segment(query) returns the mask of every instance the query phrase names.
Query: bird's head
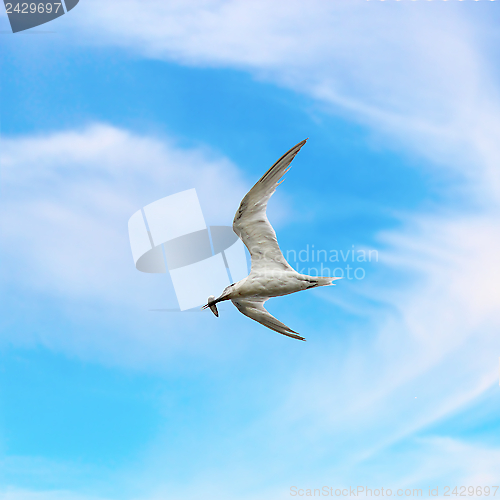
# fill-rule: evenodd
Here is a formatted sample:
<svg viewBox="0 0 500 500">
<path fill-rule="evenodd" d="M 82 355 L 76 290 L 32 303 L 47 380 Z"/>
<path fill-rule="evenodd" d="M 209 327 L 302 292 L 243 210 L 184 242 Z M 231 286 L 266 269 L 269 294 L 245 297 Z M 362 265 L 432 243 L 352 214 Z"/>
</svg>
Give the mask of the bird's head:
<svg viewBox="0 0 500 500">
<path fill-rule="evenodd" d="M 217 318 L 219 315 L 218 310 L 215 301 L 215 296 L 211 295 L 212 296 L 209 296 L 207 300 L 207 303 L 204 307 L 203 305 L 203 309 L 206 309 L 208 306 L 210 309 L 214 314 Z"/>
</svg>

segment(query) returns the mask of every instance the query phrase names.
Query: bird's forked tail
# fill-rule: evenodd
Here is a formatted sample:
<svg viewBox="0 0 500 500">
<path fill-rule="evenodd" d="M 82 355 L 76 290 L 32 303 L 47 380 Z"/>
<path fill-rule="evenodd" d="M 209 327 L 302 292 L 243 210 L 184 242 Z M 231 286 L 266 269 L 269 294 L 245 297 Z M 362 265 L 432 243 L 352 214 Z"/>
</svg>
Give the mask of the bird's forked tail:
<svg viewBox="0 0 500 500">
<path fill-rule="evenodd" d="M 334 285 L 334 281 L 340 279 L 342 279 L 342 277 L 314 277 L 310 276 L 311 284 L 312 282 L 312 287 L 319 286 L 325 286 Z"/>
</svg>

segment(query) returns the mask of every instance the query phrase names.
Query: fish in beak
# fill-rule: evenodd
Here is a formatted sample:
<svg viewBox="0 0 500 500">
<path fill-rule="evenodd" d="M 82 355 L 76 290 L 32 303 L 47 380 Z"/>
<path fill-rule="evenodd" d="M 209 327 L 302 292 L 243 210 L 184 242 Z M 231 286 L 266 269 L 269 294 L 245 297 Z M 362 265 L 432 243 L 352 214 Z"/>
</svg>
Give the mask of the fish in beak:
<svg viewBox="0 0 500 500">
<path fill-rule="evenodd" d="M 206 308 L 209 307 L 210 309 L 217 318 L 219 315 L 216 304 L 214 303 L 215 299 L 215 296 L 211 295 L 213 296 L 209 296 L 207 300 L 207 305 L 202 308 Z"/>
</svg>

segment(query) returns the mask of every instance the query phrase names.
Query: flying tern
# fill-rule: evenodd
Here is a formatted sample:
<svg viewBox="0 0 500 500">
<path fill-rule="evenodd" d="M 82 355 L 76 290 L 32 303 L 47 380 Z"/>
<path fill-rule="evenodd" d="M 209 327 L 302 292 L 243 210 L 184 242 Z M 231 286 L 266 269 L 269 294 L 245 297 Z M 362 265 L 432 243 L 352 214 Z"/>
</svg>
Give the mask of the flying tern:
<svg viewBox="0 0 500 500">
<path fill-rule="evenodd" d="M 247 277 L 225 288 L 220 297 L 208 296 L 208 302 L 202 309 L 209 308 L 218 317 L 217 303 L 230 300 L 242 314 L 281 334 L 300 340 L 306 339 L 274 317 L 264 308 L 264 304 L 269 298 L 285 295 L 320 286 L 333 285 L 333 281 L 341 278 L 310 276 L 298 273 L 289 265 L 282 253 L 278 244 L 275 231 L 267 219 L 266 210 L 268 201 L 290 168 L 290 164 L 301 148 L 306 143 L 307 139 L 300 142 L 286 153 L 263 175 L 242 200 L 233 221 L 233 230 L 247 247 L 251 257 L 251 271 Z"/>
</svg>

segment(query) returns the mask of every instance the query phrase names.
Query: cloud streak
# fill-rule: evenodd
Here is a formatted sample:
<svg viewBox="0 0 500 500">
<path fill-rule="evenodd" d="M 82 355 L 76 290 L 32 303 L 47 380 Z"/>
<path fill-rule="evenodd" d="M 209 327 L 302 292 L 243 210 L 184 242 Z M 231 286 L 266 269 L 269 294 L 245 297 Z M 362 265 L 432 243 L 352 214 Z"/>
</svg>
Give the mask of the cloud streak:
<svg viewBox="0 0 500 500">
<path fill-rule="evenodd" d="M 500 100 L 492 66 L 482 54 L 487 21 L 481 18 L 482 31 L 474 22 L 491 6 L 447 3 L 403 2 L 399 4 L 359 1 L 349 3 L 333 2 L 256 2 L 232 1 L 152 2 L 146 10 L 138 0 L 129 0 L 119 6 L 89 1 L 82 7 L 84 15 L 72 20 L 86 42 L 117 46 L 142 55 L 202 67 L 231 67 L 250 72 L 256 78 L 273 82 L 311 96 L 335 113 L 341 114 L 371 127 L 385 144 L 400 151 L 407 149 L 433 162 L 431 169 L 441 164 L 451 176 L 458 173 L 481 192 L 475 194 L 484 197 L 484 189 L 497 196 L 500 192 L 497 164 L 499 156 L 495 133 L 499 126 Z"/>
<path fill-rule="evenodd" d="M 79 323 L 88 324 L 89 320 L 115 323 L 116 332 L 106 338 L 97 332 L 65 336 L 52 331 L 36 341 L 56 349 L 102 359 L 110 356 L 125 363 L 136 362 L 143 357 L 160 359 L 179 343 L 187 348 L 189 339 L 178 334 L 178 314 L 162 315 L 147 313 L 148 309 L 177 307 L 176 299 L 165 275 L 147 275 L 135 271 L 128 238 L 127 221 L 134 212 L 151 202 L 182 190 L 196 187 L 208 224 L 229 224 L 234 214 L 234 209 L 247 187 L 237 167 L 228 160 L 206 149 L 187 150 L 177 147 L 170 139 L 141 136 L 109 125 L 95 124 L 82 129 L 35 136 L 3 137 L 1 159 L 3 167 L 4 201 L 1 217 L 6 281 L 13 290 L 54 300 L 61 312 Z M 26 328 L 22 333 L 12 330 L 8 340 L 18 343 L 29 334 Z M 198 315 L 182 315 L 193 331 L 198 331 Z M 164 324 L 171 335 L 152 333 Z M 201 339 L 191 347 L 198 351 L 209 339 Z"/>
<path fill-rule="evenodd" d="M 189 469 L 187 486 L 173 483 L 167 488 L 182 497 L 196 497 L 202 491 L 216 498 L 233 498 L 243 484 L 258 491 L 258 498 L 288 498 L 289 481 L 331 478 L 340 484 L 357 483 L 360 477 L 376 478 L 378 457 L 392 470 L 384 475 L 386 481 L 404 486 L 462 476 L 474 482 L 499 480 L 495 468 L 499 449 L 448 436 L 426 436 L 429 426 L 471 406 L 496 383 L 500 300 L 495 286 L 500 277 L 499 172 L 500 149 L 496 135 L 500 127 L 500 105 L 491 62 L 482 55 L 479 29 L 464 16 L 470 7 L 434 2 L 372 2 L 332 3 L 215 1 L 193 2 L 151 2 L 147 9 L 134 0 L 119 5 L 88 0 L 81 7 L 81 16 L 70 18 L 86 43 L 118 46 L 148 57 L 204 67 L 232 67 L 314 98 L 321 110 L 338 114 L 369 127 L 374 143 L 425 159 L 428 169 L 452 201 L 449 207 L 432 207 L 424 212 L 402 216 L 402 228 L 379 234 L 385 255 L 371 295 L 391 306 L 373 317 L 365 327 L 353 326 L 348 343 L 323 339 L 292 367 L 270 367 L 265 375 L 276 374 L 287 383 L 266 384 L 266 390 L 277 395 L 267 411 L 242 427 L 219 434 L 223 454 L 214 473 L 210 451 L 204 451 L 201 470 Z M 132 268 L 130 255 L 116 255 L 116 248 L 126 247 L 126 236 L 115 229 L 139 207 L 159 197 L 158 184 L 178 189 L 198 184 L 223 204 L 212 216 L 231 216 L 245 189 L 235 167 L 225 159 L 208 159 L 204 153 L 181 151 L 162 142 L 104 125 L 42 138 L 8 139 L 2 156 L 13 191 L 8 201 L 10 216 L 2 221 L 12 244 L 9 257 L 35 263 L 17 278 L 46 290 L 47 277 L 55 276 L 49 292 L 86 294 L 131 304 L 137 299 L 124 292 L 132 282 L 120 274 L 125 266 Z M 144 469 L 161 470 L 169 433 L 152 446 Z M 233 459 L 234 441 L 241 450 L 251 450 L 236 464 Z M 416 470 L 408 475 L 394 465 L 397 459 Z M 112 292 L 99 281 L 104 272 L 114 286 Z M 260 395 L 256 389 L 245 395 L 257 404 Z M 25 234 L 36 234 L 36 245 L 27 245 Z M 78 235 L 83 231 L 90 236 L 86 245 Z M 90 272 L 84 262 L 102 266 Z M 60 234 L 66 234 L 66 242 L 58 249 Z M 46 196 L 31 199 L 35 190 Z M 155 166 L 145 174 L 144 164 Z M 475 462 L 465 458 L 472 452 Z"/>
</svg>

